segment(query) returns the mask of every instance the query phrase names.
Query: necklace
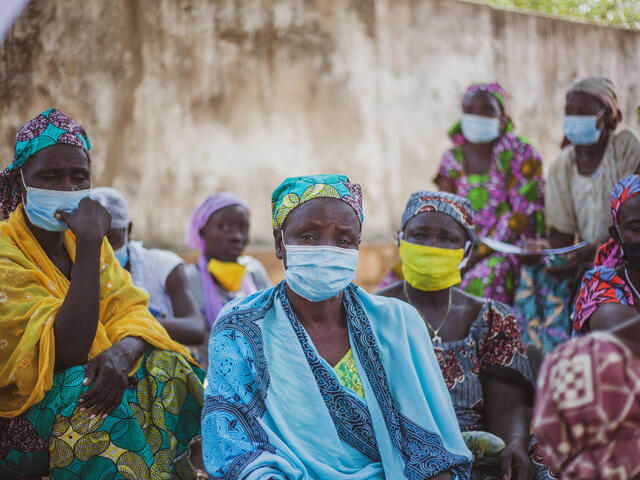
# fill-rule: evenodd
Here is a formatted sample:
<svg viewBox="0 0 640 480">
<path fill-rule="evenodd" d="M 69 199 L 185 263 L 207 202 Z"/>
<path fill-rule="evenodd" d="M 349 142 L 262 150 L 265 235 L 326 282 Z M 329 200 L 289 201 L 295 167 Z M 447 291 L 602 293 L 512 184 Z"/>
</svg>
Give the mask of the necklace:
<svg viewBox="0 0 640 480">
<path fill-rule="evenodd" d="M 640 295 L 638 291 L 633 283 L 630 279 L 628 273 L 626 266 L 624 269 L 625 277 L 632 290 L 635 295 L 635 297 L 640 299 Z"/>
<path fill-rule="evenodd" d="M 407 288 L 407 284 L 406 279 L 403 283 L 403 290 L 409 304 L 415 308 L 418 312 L 422 318 L 428 328 L 433 334 L 432 339 L 433 343 L 443 343 L 439 333 L 449 315 L 451 307 L 452 299 L 452 291 L 453 290 L 449 289 L 449 293 L 448 304 L 447 310 L 438 328 L 434 329 L 430 324 L 425 318 L 420 310 L 413 301 L 412 301 Z"/>
</svg>

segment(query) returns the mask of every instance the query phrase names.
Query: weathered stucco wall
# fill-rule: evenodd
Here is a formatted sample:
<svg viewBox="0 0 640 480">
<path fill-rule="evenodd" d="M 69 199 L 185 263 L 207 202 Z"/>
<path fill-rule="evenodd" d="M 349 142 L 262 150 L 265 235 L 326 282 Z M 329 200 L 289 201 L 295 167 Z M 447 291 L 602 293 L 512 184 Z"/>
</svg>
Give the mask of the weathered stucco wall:
<svg viewBox="0 0 640 480">
<path fill-rule="evenodd" d="M 484 6 L 451 0 L 116 0 L 112 1 L 34 0 L 18 20 L 0 50 L 0 164 L 10 161 L 15 132 L 22 123 L 49 106 L 57 106 L 81 122 L 92 138 L 95 185 L 110 184 L 124 191 L 133 208 L 135 234 L 151 242 L 179 245 L 192 207 L 205 196 L 225 187 L 246 197 L 253 208 L 252 240 L 262 243 L 270 242 L 270 192 L 285 176 L 309 173 L 345 172 L 363 184 L 366 205 L 365 240 L 389 239 L 410 191 L 429 187 L 442 151 L 448 147 L 446 131 L 459 114 L 459 99 L 466 85 L 475 80 L 499 79 L 510 94 L 509 110 L 521 133 L 532 139 L 548 162 L 560 142 L 565 88 L 576 75 L 599 72 L 609 75 L 616 83 L 626 119 L 637 128 L 640 34 L 497 10 Z"/>
</svg>

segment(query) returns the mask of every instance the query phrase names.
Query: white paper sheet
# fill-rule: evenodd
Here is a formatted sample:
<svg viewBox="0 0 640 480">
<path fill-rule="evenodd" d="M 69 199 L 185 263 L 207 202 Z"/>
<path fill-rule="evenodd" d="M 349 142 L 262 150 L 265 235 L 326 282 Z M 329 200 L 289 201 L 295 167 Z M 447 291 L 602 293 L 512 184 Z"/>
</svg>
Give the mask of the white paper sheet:
<svg viewBox="0 0 640 480">
<path fill-rule="evenodd" d="M 487 237 L 480 237 L 480 241 L 493 250 L 501 253 L 521 255 L 536 255 L 538 256 L 543 255 L 566 254 L 580 249 L 587 245 L 587 242 L 580 242 L 580 243 L 565 247 L 553 249 L 544 249 L 537 251 L 525 251 L 520 247 Z"/>
</svg>

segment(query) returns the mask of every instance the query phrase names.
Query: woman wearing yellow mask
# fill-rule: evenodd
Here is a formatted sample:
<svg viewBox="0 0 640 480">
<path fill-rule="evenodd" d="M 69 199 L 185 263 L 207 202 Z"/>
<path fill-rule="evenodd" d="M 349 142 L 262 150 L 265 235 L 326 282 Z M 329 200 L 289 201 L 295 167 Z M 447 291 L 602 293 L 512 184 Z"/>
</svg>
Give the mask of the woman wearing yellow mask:
<svg viewBox="0 0 640 480">
<path fill-rule="evenodd" d="M 205 320 L 207 331 L 211 329 L 222 307 L 231 300 L 248 295 L 270 287 L 270 283 L 266 270 L 258 260 L 242 253 L 249 241 L 249 206 L 245 201 L 230 192 L 220 192 L 205 199 L 193 212 L 186 238 L 188 245 L 202 252 L 196 264 L 188 265 L 185 270 L 190 290 L 196 301 Z M 207 350 L 206 343 L 202 345 L 200 356 L 206 369 Z"/>
<path fill-rule="evenodd" d="M 422 316 L 432 337 L 433 346 L 455 409 L 459 425 L 467 444 L 474 454 L 473 478 L 484 478 L 488 475 L 516 479 L 549 478 L 548 470 L 543 464 L 536 444 L 529 439 L 526 406 L 531 404 L 533 396 L 533 379 L 516 319 L 510 307 L 493 300 L 474 297 L 456 287 L 461 281 L 460 270 L 471 252 L 475 238 L 474 212 L 469 200 L 450 193 L 422 191 L 412 195 L 403 214 L 401 230 L 398 235 L 404 280 L 381 290 L 379 294 L 404 300 L 414 306 Z"/>
</svg>

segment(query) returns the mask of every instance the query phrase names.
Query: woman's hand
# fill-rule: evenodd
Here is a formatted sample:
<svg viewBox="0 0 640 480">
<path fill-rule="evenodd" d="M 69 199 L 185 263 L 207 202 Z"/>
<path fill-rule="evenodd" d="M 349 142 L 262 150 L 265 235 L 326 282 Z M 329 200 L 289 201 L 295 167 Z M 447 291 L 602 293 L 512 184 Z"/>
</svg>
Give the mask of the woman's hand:
<svg viewBox="0 0 640 480">
<path fill-rule="evenodd" d="M 501 471 L 503 480 L 509 480 L 513 479 L 520 480 L 532 480 L 534 477 L 534 471 L 527 451 L 522 447 L 521 442 L 513 442 L 506 445 L 501 454 Z"/>
<path fill-rule="evenodd" d="M 87 385 L 95 380 L 93 386 L 80 397 L 81 411 L 88 410 L 92 412 L 91 418 L 97 415 L 107 416 L 114 411 L 121 401 L 128 384 L 128 373 L 131 366 L 129 356 L 116 344 L 103 352 L 90 361 L 87 368 L 83 385 Z"/>
<path fill-rule="evenodd" d="M 67 224 L 78 240 L 90 240 L 101 244 L 103 239 L 110 227 L 111 223 L 111 217 L 107 210 L 97 201 L 87 197 L 82 199 L 79 203 L 76 211 L 72 213 L 61 211 L 56 213 L 56 218 Z"/>
<path fill-rule="evenodd" d="M 95 380 L 93 386 L 80 397 L 81 411 L 88 410 L 92 412 L 91 418 L 97 415 L 107 416 L 117 408 L 121 401 L 128 384 L 128 374 L 134 362 L 144 350 L 146 344 L 143 340 L 133 337 L 127 337 L 100 354 L 90 361 L 87 368 L 83 385 L 87 385 Z"/>
</svg>

